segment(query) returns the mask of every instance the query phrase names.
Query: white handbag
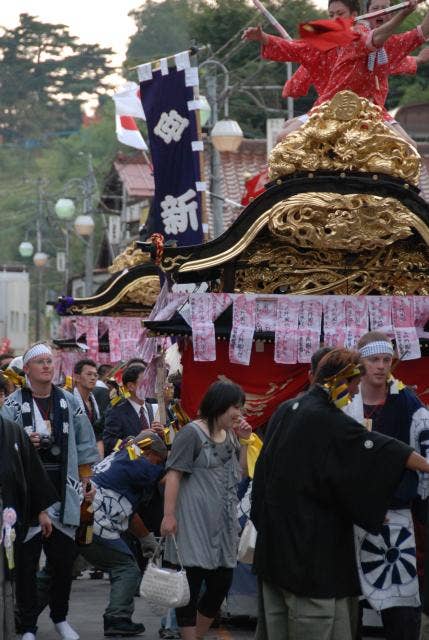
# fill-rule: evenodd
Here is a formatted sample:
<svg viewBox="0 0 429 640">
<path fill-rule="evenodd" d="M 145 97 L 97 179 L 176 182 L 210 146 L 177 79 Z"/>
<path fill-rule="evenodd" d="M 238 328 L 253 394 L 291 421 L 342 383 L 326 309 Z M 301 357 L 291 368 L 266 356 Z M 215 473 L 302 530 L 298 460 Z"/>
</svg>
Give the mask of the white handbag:
<svg viewBox="0 0 429 640">
<path fill-rule="evenodd" d="M 252 522 L 249 518 L 246 522 L 242 532 L 240 538 L 238 549 L 238 560 L 243 563 L 252 564 L 254 559 L 254 555 L 256 544 L 257 532 Z"/>
<path fill-rule="evenodd" d="M 190 592 L 186 572 L 183 567 L 176 541 L 174 534 L 173 538 L 180 566 L 180 570 L 166 568 L 160 567 L 160 559 L 162 551 L 163 538 L 161 539 L 152 557 L 149 561 L 140 586 L 140 595 L 147 599 L 150 605 L 154 605 L 159 609 L 163 609 L 176 608 L 185 606 L 189 603 L 190 597 Z"/>
</svg>

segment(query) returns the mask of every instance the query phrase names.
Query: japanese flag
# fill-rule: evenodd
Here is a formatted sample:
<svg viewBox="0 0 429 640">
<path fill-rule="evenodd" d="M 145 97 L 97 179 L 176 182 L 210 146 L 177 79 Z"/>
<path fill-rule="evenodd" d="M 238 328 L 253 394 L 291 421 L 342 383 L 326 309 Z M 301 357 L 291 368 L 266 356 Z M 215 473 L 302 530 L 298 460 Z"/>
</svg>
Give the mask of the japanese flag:
<svg viewBox="0 0 429 640">
<path fill-rule="evenodd" d="M 113 96 L 113 99 L 115 103 L 116 115 L 131 116 L 138 118 L 146 119 L 145 116 L 140 98 L 140 87 L 134 82 L 128 82 L 120 88 Z"/>
<path fill-rule="evenodd" d="M 146 151 L 148 148 L 139 130 L 133 117 L 121 115 L 116 115 L 116 132 L 118 140 L 122 143 L 135 148 Z"/>
</svg>

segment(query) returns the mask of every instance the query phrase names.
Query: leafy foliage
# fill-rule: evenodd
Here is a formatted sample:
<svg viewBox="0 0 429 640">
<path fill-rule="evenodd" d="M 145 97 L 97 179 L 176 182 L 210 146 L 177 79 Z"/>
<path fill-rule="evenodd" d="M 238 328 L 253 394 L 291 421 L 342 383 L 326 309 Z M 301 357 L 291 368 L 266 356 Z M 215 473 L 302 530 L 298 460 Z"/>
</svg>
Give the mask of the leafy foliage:
<svg viewBox="0 0 429 640">
<path fill-rule="evenodd" d="M 0 132 L 6 141 L 19 141 L 31 139 L 46 139 L 49 133 L 61 131 L 68 132 L 78 130 L 81 119 L 81 107 L 84 102 L 105 92 L 107 88 L 104 79 L 111 71 L 108 60 L 113 50 L 93 45 L 79 43 L 77 37 L 71 35 L 66 25 L 45 23 L 28 14 L 20 14 L 19 24 L 16 28 L 4 29 L 0 37 L 0 81 L 2 90 L 0 96 Z"/>
</svg>

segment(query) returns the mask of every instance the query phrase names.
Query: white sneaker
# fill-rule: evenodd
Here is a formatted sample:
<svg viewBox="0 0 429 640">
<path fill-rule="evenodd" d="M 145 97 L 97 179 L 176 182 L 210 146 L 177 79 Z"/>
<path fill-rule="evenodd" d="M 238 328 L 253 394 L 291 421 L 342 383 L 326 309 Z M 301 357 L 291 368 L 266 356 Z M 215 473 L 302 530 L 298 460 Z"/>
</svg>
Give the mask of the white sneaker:
<svg viewBox="0 0 429 640">
<path fill-rule="evenodd" d="M 67 621 L 62 621 L 54 624 L 55 629 L 60 636 L 64 640 L 79 640 L 79 636 L 77 632 L 71 627 Z M 33 640 L 29 638 L 28 640 Z"/>
<path fill-rule="evenodd" d="M 22 640 L 36 640 L 36 635 L 31 632 L 25 632 L 22 636 Z"/>
</svg>

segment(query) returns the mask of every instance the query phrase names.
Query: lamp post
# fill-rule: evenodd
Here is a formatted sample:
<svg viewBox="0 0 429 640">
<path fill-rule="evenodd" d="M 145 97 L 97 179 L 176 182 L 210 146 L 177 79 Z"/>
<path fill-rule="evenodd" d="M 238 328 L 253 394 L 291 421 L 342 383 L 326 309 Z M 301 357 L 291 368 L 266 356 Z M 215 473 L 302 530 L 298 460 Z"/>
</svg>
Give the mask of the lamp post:
<svg viewBox="0 0 429 640">
<path fill-rule="evenodd" d="M 75 221 L 74 227 L 77 234 L 85 244 L 85 293 L 86 297 L 91 296 L 93 288 L 93 260 L 94 248 L 93 233 L 95 225 L 94 221 L 91 215 L 87 214 L 83 214 L 78 216 Z"/>
<path fill-rule="evenodd" d="M 221 70 L 224 76 L 224 87 L 220 96 L 218 92 L 217 79 L 216 73 L 208 74 L 206 80 L 207 99 L 211 108 L 210 123 L 212 127 L 211 132 L 211 186 L 210 191 L 212 195 L 211 205 L 213 216 L 213 227 L 214 237 L 218 237 L 224 231 L 222 186 L 221 179 L 221 170 L 220 151 L 237 151 L 243 138 L 243 133 L 238 123 L 229 118 L 229 107 L 228 94 L 230 90 L 229 83 L 229 72 L 225 65 L 216 59 L 208 59 L 201 64 L 199 68 L 213 66 Z M 219 105 L 223 100 L 224 106 L 224 119 L 218 120 Z"/>
<path fill-rule="evenodd" d="M 54 207 L 55 212 L 60 221 L 65 221 L 65 228 L 60 227 L 64 234 L 65 243 L 64 274 L 65 292 L 67 292 L 67 288 L 69 277 L 69 245 L 70 221 L 75 217 L 76 208 L 73 200 L 69 198 L 59 198 Z"/>
</svg>

